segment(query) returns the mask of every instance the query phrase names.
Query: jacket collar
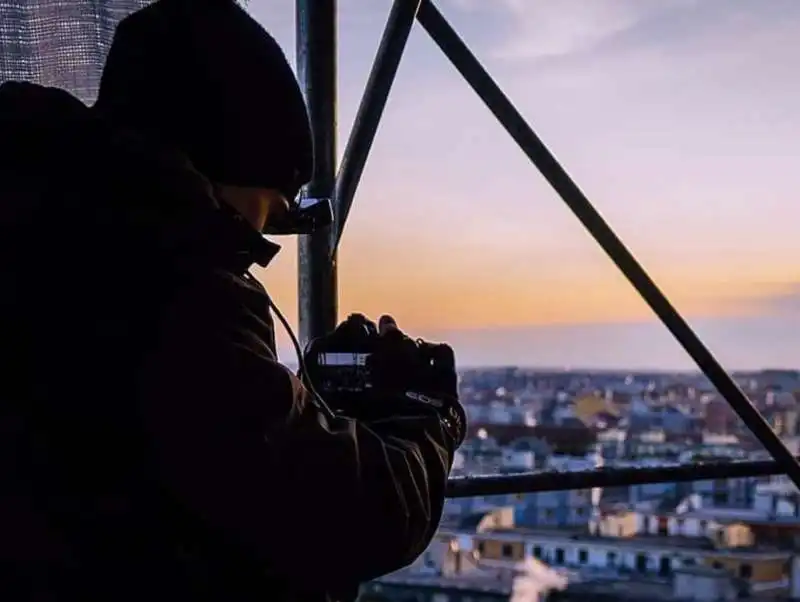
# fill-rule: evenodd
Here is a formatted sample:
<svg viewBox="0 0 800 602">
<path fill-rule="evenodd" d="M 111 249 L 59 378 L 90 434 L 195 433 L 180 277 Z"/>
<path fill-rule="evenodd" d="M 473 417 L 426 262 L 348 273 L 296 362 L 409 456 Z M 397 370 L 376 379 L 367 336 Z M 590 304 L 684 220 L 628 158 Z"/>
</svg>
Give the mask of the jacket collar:
<svg viewBox="0 0 800 602">
<path fill-rule="evenodd" d="M 254 263 L 262 267 L 267 267 L 281 249 L 280 245 L 274 243 L 252 227 L 242 215 L 226 203 L 220 203 L 219 210 L 226 226 L 222 230 L 220 244 L 225 255 L 233 253 L 234 269 L 245 271 L 251 267 Z"/>
</svg>

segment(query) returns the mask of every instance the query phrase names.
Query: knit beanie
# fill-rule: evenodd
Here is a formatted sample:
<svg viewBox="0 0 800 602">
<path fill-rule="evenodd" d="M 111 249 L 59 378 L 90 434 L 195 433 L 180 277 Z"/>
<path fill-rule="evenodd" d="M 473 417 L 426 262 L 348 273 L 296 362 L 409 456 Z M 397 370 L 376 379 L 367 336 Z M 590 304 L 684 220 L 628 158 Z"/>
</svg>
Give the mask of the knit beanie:
<svg viewBox="0 0 800 602">
<path fill-rule="evenodd" d="M 275 39 L 233 0 L 159 0 L 123 19 L 117 27 L 105 66 L 95 108 L 117 123 L 147 133 L 184 152 L 200 172 L 213 182 L 246 187 L 273 188 L 281 190 L 290 201 L 311 178 L 313 166 L 312 138 L 308 115 L 301 91 L 291 68 Z"/>
</svg>

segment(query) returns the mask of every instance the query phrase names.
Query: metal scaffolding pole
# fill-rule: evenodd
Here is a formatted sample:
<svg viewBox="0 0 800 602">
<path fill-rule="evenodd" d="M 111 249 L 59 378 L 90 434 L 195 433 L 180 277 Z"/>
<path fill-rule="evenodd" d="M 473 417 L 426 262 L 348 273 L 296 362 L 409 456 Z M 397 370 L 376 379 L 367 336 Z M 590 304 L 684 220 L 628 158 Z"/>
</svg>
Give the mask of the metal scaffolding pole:
<svg viewBox="0 0 800 602">
<path fill-rule="evenodd" d="M 760 461 L 742 461 L 677 464 L 657 467 L 635 468 L 604 468 L 576 471 L 565 471 L 460 477 L 452 478 L 448 481 L 447 497 L 456 498 L 550 491 L 625 486 L 656 483 L 667 483 L 768 476 L 785 473 L 783 467 L 775 461 L 764 460 Z"/>
<path fill-rule="evenodd" d="M 296 0 L 296 49 L 298 76 L 304 90 L 313 132 L 315 164 L 312 180 L 305 188 L 303 194 L 311 198 L 329 198 L 333 196 L 336 173 L 337 42 L 336 38 L 337 0 Z M 301 345 L 330 331 L 335 327 L 338 313 L 336 255 L 331 231 L 322 231 L 300 237 L 298 243 L 298 273 L 299 335 Z"/>
</svg>

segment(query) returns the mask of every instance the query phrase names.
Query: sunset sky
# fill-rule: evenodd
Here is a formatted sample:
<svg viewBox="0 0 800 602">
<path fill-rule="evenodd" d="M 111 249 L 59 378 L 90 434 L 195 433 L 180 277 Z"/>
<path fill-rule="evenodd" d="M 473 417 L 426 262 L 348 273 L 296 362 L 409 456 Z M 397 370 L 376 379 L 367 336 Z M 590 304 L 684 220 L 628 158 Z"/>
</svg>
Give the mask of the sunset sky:
<svg viewBox="0 0 800 602">
<path fill-rule="evenodd" d="M 722 360 L 732 368 L 800 367 L 800 77 L 800 2 L 794 0 L 438 0 L 441 9 L 596 206 Z M 635 293 L 420 28 L 413 32 L 346 230 L 340 253 L 341 312 L 392 313 L 412 334 L 452 341 L 463 364 L 681 368 L 692 365 Z M 391 1 L 387 0 L 340 0 L 340 146 L 344 146 Z M 296 324 L 296 246 L 287 238 L 282 255 L 262 277 L 291 321 Z M 294 1 L 250 0 L 250 11 L 273 33 L 294 61 Z"/>
</svg>

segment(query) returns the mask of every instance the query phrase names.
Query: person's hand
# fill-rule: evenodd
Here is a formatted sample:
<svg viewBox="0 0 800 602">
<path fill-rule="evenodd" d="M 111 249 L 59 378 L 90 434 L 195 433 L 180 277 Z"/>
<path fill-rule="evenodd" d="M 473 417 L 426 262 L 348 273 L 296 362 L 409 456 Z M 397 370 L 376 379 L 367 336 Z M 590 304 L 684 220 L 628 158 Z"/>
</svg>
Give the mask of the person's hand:
<svg viewBox="0 0 800 602">
<path fill-rule="evenodd" d="M 414 340 L 401 331 L 393 317 L 384 314 L 379 320 L 377 329 L 379 340 L 375 345 L 375 349 L 370 366 L 373 372 L 375 384 L 385 390 L 400 392 L 411 390 L 422 393 L 450 398 L 458 398 L 457 379 L 454 354 L 450 345 L 429 343 L 418 339 Z"/>
<path fill-rule="evenodd" d="M 312 341 L 304 352 L 303 370 L 308 383 L 335 413 L 366 421 L 372 422 L 404 416 L 436 415 L 456 444 L 460 445 L 465 435 L 466 415 L 458 399 L 458 382 L 453 350 L 449 345 L 428 343 L 420 339 L 414 340 L 401 331 L 393 317 L 382 315 L 377 324 L 360 314 L 352 314 L 328 335 Z M 341 369 L 320 361 L 320 355 L 329 352 L 366 357 L 363 368 L 352 367 Z"/>
<path fill-rule="evenodd" d="M 420 339 L 414 340 L 401 331 L 393 317 L 384 314 L 378 321 L 378 338 L 368 364 L 372 372 L 376 392 L 388 393 L 403 400 L 410 411 L 415 407 L 436 412 L 451 433 L 458 446 L 464 439 L 466 423 L 465 413 L 458 399 L 458 380 L 453 349 L 448 345 L 428 343 Z"/>
</svg>

